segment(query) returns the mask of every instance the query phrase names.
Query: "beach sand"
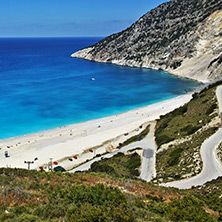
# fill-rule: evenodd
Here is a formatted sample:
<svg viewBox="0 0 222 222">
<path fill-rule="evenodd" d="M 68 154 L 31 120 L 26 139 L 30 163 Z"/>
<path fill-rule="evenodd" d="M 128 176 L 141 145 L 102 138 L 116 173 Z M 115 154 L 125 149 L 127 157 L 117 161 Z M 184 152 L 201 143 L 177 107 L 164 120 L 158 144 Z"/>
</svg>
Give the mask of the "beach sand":
<svg viewBox="0 0 222 222">
<path fill-rule="evenodd" d="M 123 142 L 128 138 L 141 132 L 148 123 L 150 121 L 152 121 L 182 105 L 187 102 L 192 98 L 192 94 L 191 93 L 161 102 L 119 114 L 110 116 L 103 118 L 57 128 L 33 134 L 26 135 L 3 140 L 0 141 L 0 167 L 22 168 L 26 168 L 29 166 L 24 161 L 35 161 L 30 166 L 31 169 L 37 169 L 41 166 L 48 170 L 48 166 L 51 158 L 52 162 L 57 161 L 59 165 L 63 167 L 67 170 L 71 169 L 84 162 L 88 159 L 92 159 L 97 154 L 101 154 L 118 146 L 118 144 Z M 5 158 L 5 151 L 8 151 L 9 157 Z M 54 168 L 57 165 L 52 164 Z M 89 152 L 91 148 L 93 152 Z"/>
</svg>

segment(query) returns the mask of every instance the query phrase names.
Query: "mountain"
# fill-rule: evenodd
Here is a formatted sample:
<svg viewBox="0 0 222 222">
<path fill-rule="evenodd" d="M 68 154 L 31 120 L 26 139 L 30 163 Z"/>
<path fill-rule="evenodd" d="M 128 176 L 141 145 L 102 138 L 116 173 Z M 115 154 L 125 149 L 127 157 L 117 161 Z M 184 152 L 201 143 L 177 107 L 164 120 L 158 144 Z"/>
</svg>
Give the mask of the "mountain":
<svg viewBox="0 0 222 222">
<path fill-rule="evenodd" d="M 81 58 L 99 62 L 103 62 L 135 67 L 141 67 L 164 70 L 176 75 L 193 79 L 204 82 L 214 81 L 222 78 L 222 0 L 175 0 L 167 2 L 148 12 L 137 21 L 124 31 L 111 35 L 94 45 L 76 52 L 70 56 L 73 57 Z"/>
</svg>

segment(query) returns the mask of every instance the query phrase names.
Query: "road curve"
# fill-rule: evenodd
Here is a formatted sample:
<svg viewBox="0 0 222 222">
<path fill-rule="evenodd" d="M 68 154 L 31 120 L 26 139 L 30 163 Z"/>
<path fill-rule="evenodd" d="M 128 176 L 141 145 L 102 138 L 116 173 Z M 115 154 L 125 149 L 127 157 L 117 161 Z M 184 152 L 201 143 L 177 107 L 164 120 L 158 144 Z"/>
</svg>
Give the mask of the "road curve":
<svg viewBox="0 0 222 222">
<path fill-rule="evenodd" d="M 203 168 L 200 174 L 191 178 L 182 180 L 163 184 L 160 185 L 170 187 L 175 187 L 181 189 L 188 189 L 192 187 L 193 186 L 197 186 L 202 185 L 207 182 L 217 178 L 217 177 L 222 176 L 222 167 L 220 163 L 217 160 L 214 155 L 214 151 L 217 146 L 219 145 L 222 140 L 222 128 L 220 128 L 217 132 L 206 140 L 204 142 L 201 147 L 201 154 L 203 162 Z M 218 86 L 216 91 L 217 99 L 218 97 L 219 107 L 220 113 L 222 113 L 222 86 Z"/>
<path fill-rule="evenodd" d="M 121 151 L 123 153 L 134 148 L 139 147 L 144 149 L 143 154 L 143 158 L 141 167 L 141 171 L 140 178 L 147 181 L 150 181 L 155 174 L 155 149 L 156 149 L 153 135 L 154 131 L 155 124 L 154 122 L 150 122 L 150 130 L 147 136 L 143 139 L 140 141 L 134 142 L 120 149 L 110 153 L 95 158 L 69 171 L 71 173 L 73 173 L 77 171 L 82 171 L 89 170 L 92 163 L 99 161 L 103 158 L 110 158 Z"/>
</svg>

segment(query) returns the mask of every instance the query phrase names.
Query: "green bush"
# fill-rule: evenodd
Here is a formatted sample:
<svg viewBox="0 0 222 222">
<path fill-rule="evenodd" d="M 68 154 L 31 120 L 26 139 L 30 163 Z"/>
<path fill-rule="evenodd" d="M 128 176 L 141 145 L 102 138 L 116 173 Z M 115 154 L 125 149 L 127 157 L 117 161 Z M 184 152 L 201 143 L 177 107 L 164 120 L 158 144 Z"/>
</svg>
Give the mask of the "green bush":
<svg viewBox="0 0 222 222">
<path fill-rule="evenodd" d="M 168 125 L 168 123 L 167 122 L 163 122 L 159 127 L 163 129 L 167 127 Z"/>
<path fill-rule="evenodd" d="M 68 221 L 83 222 L 94 222 L 111 221 L 120 222 L 118 221 L 125 222 L 132 222 L 136 221 L 134 216 L 132 212 L 127 209 L 126 205 L 122 204 L 121 203 L 118 207 L 114 207 L 112 206 L 106 207 L 102 206 L 102 207 L 94 205 L 87 203 L 83 203 L 85 204 L 78 205 L 74 204 L 68 209 L 65 217 L 65 221 L 70 222 Z"/>
<path fill-rule="evenodd" d="M 22 214 L 18 217 L 16 221 L 19 222 L 33 222 L 40 221 L 38 217 L 34 215 L 24 213 Z"/>
<path fill-rule="evenodd" d="M 122 147 L 127 145 L 133 142 L 141 140 L 149 133 L 150 129 L 150 125 L 148 125 L 142 132 L 137 135 L 133 136 L 129 138 L 125 141 L 124 140 L 123 144 L 120 145 L 116 148 L 120 148 L 118 149 L 122 148 Z"/>
<path fill-rule="evenodd" d="M 188 109 L 187 103 L 186 105 L 182 106 L 177 109 L 177 113 L 180 115 L 182 115 L 186 113 Z"/>
<path fill-rule="evenodd" d="M 182 129 L 182 131 L 186 131 L 187 135 L 190 135 L 196 132 L 200 127 L 201 126 L 197 127 L 199 126 L 188 125 Z"/>
<path fill-rule="evenodd" d="M 38 207 L 34 213 L 37 217 L 37 215 L 42 217 L 45 218 L 50 219 L 63 217 L 65 216 L 66 208 L 67 207 L 62 204 L 62 198 L 54 197 L 57 199 L 56 204 L 54 201 L 50 201 L 50 203 L 45 206 L 38 209 Z"/>
<path fill-rule="evenodd" d="M 183 221 L 202 222 L 206 222 L 215 221 L 214 219 L 210 217 L 210 216 L 203 208 L 203 202 L 191 195 L 187 196 L 186 196 L 179 200 L 175 200 L 170 203 L 165 209 L 164 214 L 172 221 L 178 222 L 179 221 Z"/>
<path fill-rule="evenodd" d="M 130 160 L 128 161 L 126 166 L 129 170 L 131 174 L 135 176 L 139 176 L 139 172 L 138 169 L 141 163 L 141 161 L 140 156 L 136 153 L 135 153 L 130 156 Z"/>
<path fill-rule="evenodd" d="M 173 138 L 171 138 L 168 136 L 163 134 L 163 135 L 160 136 L 156 138 L 156 143 L 157 141 L 158 146 L 162 146 L 161 145 L 169 142 L 173 140 Z"/>
<path fill-rule="evenodd" d="M 140 175 L 139 174 L 138 168 L 140 167 L 141 163 L 141 159 L 139 155 L 135 152 L 132 154 L 126 155 L 120 152 L 119 152 L 111 158 L 106 158 L 92 164 L 91 167 L 90 171 L 93 172 L 101 172 L 106 173 L 114 177 L 119 177 L 124 178 L 122 177 L 129 178 L 134 178 Z"/>
<path fill-rule="evenodd" d="M 105 221 L 105 214 L 104 216 L 105 211 L 99 207 L 95 206 L 90 205 L 92 204 L 85 203 L 83 204 L 78 206 L 75 204 L 74 204 L 68 209 L 66 214 L 65 217 L 65 221 L 70 222 L 70 221 L 81 222 L 92 222 Z"/>
<path fill-rule="evenodd" d="M 29 214 L 30 213 L 28 209 L 24 206 L 17 206 L 13 208 L 13 212 L 17 215 L 24 213 Z"/>
<path fill-rule="evenodd" d="M 115 174 L 115 172 L 114 168 L 110 166 L 105 163 L 102 164 L 98 162 L 94 162 L 91 166 L 91 171 L 94 172 L 104 172 L 108 174 Z"/>
<path fill-rule="evenodd" d="M 170 153 L 168 161 L 168 163 L 169 166 L 173 166 L 178 164 L 179 163 L 179 159 L 183 151 L 183 149 L 181 148 L 179 148 L 174 150 Z"/>
<path fill-rule="evenodd" d="M 207 109 L 206 114 L 208 115 L 212 113 L 212 111 L 213 113 L 216 107 L 217 109 L 217 104 L 213 104 Z"/>
</svg>

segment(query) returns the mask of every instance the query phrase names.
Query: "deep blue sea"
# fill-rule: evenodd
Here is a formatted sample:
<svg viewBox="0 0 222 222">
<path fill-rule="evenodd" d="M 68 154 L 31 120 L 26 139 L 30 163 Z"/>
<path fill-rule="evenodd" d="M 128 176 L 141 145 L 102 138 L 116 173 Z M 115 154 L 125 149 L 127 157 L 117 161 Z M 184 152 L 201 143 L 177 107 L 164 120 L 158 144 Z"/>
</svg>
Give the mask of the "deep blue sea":
<svg viewBox="0 0 222 222">
<path fill-rule="evenodd" d="M 36 132 L 61 126 L 107 116 L 161 101 L 181 95 L 201 84 L 190 80 L 177 78 L 162 71 L 157 71 L 148 69 L 123 67 L 110 64 L 98 63 L 74 58 L 70 58 L 70 55 L 77 50 L 95 43 L 102 38 L 1 38 L 0 44 L 0 139 Z"/>
</svg>

